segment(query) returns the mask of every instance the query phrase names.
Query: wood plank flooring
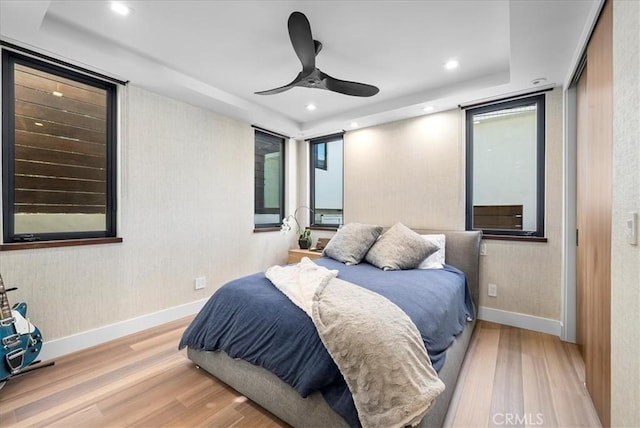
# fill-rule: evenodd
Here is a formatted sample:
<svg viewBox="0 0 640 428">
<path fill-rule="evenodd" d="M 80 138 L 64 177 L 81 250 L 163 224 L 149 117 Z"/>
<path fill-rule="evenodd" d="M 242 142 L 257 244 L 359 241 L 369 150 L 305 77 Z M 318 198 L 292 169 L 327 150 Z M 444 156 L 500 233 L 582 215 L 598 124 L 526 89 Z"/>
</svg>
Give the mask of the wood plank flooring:
<svg viewBox="0 0 640 428">
<path fill-rule="evenodd" d="M 184 351 L 177 351 L 177 342 L 191 319 L 186 318 L 58 359 L 54 366 L 11 379 L 0 392 L 0 426 L 119 427 L 287 427 L 285 423 L 194 366 L 187 358 Z M 452 427 L 517 426 L 599 426 L 598 419 L 584 387 L 584 365 L 575 345 L 560 342 L 558 338 L 529 331 L 479 321 L 444 425 Z"/>
<path fill-rule="evenodd" d="M 549 427 L 597 427 L 601 425 L 584 384 L 584 364 L 576 345 L 560 341 L 557 337 L 526 330 L 479 321 L 472 339 L 445 422 L 446 427 L 530 427 L 534 426 Z"/>
</svg>

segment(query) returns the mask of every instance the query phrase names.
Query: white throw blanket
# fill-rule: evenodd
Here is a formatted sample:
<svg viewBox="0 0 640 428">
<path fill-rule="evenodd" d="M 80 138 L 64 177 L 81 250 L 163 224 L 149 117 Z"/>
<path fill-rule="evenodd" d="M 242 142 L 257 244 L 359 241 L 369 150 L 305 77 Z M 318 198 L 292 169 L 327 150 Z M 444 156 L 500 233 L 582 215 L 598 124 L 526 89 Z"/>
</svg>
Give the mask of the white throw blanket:
<svg viewBox="0 0 640 428">
<path fill-rule="evenodd" d="M 339 271 L 325 268 L 314 263 L 308 258 L 304 257 L 300 263 L 283 267 L 278 265 L 270 267 L 265 273 L 266 277 L 296 305 L 306 312 L 309 317 L 312 318 L 312 309 L 313 297 L 318 287 L 337 277 Z"/>
<path fill-rule="evenodd" d="M 337 279 L 337 271 L 331 271 L 304 258 L 300 264 L 282 267 L 275 266 L 267 270 L 266 275 L 287 297 L 311 317 L 326 348 L 340 370 L 351 392 L 363 428 L 384 427 L 401 427 L 420 423 L 436 397 L 444 390 L 444 385 L 433 369 L 420 334 L 413 322 L 401 309 L 384 297 L 351 283 Z"/>
</svg>

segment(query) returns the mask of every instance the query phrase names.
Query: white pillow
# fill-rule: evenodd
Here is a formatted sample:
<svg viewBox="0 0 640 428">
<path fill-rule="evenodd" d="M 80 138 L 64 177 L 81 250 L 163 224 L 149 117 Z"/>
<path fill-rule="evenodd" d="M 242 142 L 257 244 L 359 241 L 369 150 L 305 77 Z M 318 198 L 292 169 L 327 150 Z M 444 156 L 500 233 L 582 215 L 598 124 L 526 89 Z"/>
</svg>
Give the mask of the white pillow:
<svg viewBox="0 0 640 428">
<path fill-rule="evenodd" d="M 421 235 L 425 240 L 434 244 L 438 247 L 438 251 L 432 254 L 422 261 L 418 267 L 418 269 L 443 269 L 445 262 L 445 252 L 446 236 L 443 234 L 431 234 L 429 235 Z"/>
</svg>

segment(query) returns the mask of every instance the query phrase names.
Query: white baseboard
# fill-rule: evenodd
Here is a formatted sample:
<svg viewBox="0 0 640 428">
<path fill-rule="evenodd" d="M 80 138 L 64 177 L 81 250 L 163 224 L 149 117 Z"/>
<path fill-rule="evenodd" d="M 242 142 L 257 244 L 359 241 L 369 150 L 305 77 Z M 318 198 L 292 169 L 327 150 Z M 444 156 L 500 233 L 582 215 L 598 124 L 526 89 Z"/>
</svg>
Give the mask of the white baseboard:
<svg viewBox="0 0 640 428">
<path fill-rule="evenodd" d="M 97 345 L 172 321 L 197 313 L 204 305 L 208 299 L 204 299 L 192 302 L 145 315 L 83 332 L 69 336 L 49 341 L 44 342 L 43 346 L 38 358 L 43 361 L 49 360 Z"/>
<path fill-rule="evenodd" d="M 490 308 L 480 306 L 478 313 L 478 319 L 484 320 L 510 326 L 531 330 L 560 337 L 562 329 L 562 325 L 561 321 L 529 315 Z"/>
<path fill-rule="evenodd" d="M 45 342 L 38 358 L 43 361 L 50 360 L 122 337 L 197 313 L 204 305 L 208 298 L 192 302 L 98 328 L 73 335 Z M 562 325 L 560 321 L 523 314 L 484 307 L 479 307 L 478 318 L 484 320 L 554 335 L 560 337 Z"/>
</svg>

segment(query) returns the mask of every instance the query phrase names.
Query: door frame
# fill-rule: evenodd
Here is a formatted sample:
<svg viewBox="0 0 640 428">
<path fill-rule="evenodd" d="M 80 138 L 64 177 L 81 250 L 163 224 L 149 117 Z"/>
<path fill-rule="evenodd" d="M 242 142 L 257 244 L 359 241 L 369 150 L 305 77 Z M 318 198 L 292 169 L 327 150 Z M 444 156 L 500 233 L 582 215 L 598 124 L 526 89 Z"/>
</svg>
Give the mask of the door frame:
<svg viewBox="0 0 640 428">
<path fill-rule="evenodd" d="M 565 140 L 563 150 L 564 187 L 563 192 L 563 230 L 562 245 L 563 249 L 562 272 L 562 315 L 561 340 L 576 343 L 577 307 L 577 258 L 577 171 L 577 112 L 576 85 L 571 85 L 564 92 L 564 106 Z"/>
<path fill-rule="evenodd" d="M 576 343 L 576 334 L 577 316 L 576 307 L 577 292 L 576 288 L 577 250 L 576 236 L 577 224 L 576 212 L 577 196 L 577 115 L 576 84 L 581 73 L 588 43 L 606 0 L 597 0 L 591 10 L 573 56 L 570 68 L 563 85 L 563 115 L 564 133 L 563 156 L 563 199 L 562 222 L 563 226 L 562 241 L 561 284 L 562 303 L 561 324 L 561 340 Z"/>
</svg>

